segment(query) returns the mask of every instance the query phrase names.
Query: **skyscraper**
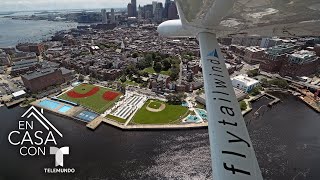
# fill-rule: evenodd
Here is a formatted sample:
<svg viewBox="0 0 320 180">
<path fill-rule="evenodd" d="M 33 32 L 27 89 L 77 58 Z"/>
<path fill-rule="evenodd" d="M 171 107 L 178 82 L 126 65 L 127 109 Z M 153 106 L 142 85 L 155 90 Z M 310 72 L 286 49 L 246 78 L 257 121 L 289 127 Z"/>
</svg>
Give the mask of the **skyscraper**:
<svg viewBox="0 0 320 180">
<path fill-rule="evenodd" d="M 131 0 L 132 8 L 134 18 L 135 17 L 137 16 L 137 7 L 136 0 Z"/>
<path fill-rule="evenodd" d="M 169 7 L 171 3 L 171 0 L 166 0 L 165 3 L 164 11 L 163 12 L 163 16 L 164 18 L 168 18 L 168 13 Z"/>
<path fill-rule="evenodd" d="M 157 1 L 152 1 L 153 9 L 153 14 L 155 14 L 156 7 L 157 5 Z"/>
<path fill-rule="evenodd" d="M 176 4 L 174 2 L 170 2 L 170 4 L 168 10 L 168 19 L 170 20 L 174 19 L 178 19 L 179 18 L 178 15 Z"/>
<path fill-rule="evenodd" d="M 102 21 L 103 24 L 107 24 L 107 18 L 106 9 L 102 9 L 101 11 Z"/>
<path fill-rule="evenodd" d="M 114 9 L 111 9 L 111 21 L 110 19 L 111 24 L 114 24 L 115 22 L 115 13 Z"/>
<path fill-rule="evenodd" d="M 154 20 L 157 22 L 162 22 L 163 12 L 163 4 L 161 3 L 157 3 L 156 6 L 154 13 Z"/>
<path fill-rule="evenodd" d="M 133 11 L 133 7 L 131 3 L 129 3 L 127 7 L 128 15 L 128 17 L 133 17 L 134 16 Z"/>
</svg>

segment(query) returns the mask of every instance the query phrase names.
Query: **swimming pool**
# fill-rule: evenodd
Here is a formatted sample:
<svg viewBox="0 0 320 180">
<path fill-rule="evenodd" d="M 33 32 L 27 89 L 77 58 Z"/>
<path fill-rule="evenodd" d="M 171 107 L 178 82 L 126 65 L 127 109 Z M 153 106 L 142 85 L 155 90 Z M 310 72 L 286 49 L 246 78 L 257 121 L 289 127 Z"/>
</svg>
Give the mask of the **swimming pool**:
<svg viewBox="0 0 320 180">
<path fill-rule="evenodd" d="M 44 100 L 37 104 L 40 106 L 48 109 L 49 109 L 53 110 L 57 108 L 57 107 L 61 105 L 60 103 L 50 100 L 46 99 L 47 100 Z"/>
<path fill-rule="evenodd" d="M 206 120 L 207 118 L 207 112 L 203 109 L 196 109 L 196 111 L 201 117 L 202 118 Z"/>
<path fill-rule="evenodd" d="M 199 121 L 201 119 L 199 118 L 195 115 L 189 115 L 187 118 L 186 122 L 190 122 L 195 123 Z"/>
<path fill-rule="evenodd" d="M 58 112 L 65 113 L 71 109 L 73 107 L 66 105 L 65 105 L 57 111 L 60 111 Z"/>
<path fill-rule="evenodd" d="M 189 106 L 187 102 L 183 101 L 185 102 L 182 102 L 182 106 L 187 107 Z"/>
<path fill-rule="evenodd" d="M 93 120 L 97 117 L 98 117 L 98 114 L 92 112 L 86 111 L 81 111 L 83 112 L 79 113 L 76 117 L 87 122 L 91 122 Z"/>
</svg>

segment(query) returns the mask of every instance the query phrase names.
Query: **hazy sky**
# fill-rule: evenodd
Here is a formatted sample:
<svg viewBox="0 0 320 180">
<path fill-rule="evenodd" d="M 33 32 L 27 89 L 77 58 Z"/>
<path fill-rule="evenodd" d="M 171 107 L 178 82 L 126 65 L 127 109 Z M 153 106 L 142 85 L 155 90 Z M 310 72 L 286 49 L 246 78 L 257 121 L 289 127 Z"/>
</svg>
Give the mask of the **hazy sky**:
<svg viewBox="0 0 320 180">
<path fill-rule="evenodd" d="M 29 10 L 42 10 L 65 9 L 84 9 L 89 8 L 87 9 L 96 8 L 120 8 L 128 6 L 126 5 L 132 0 L 0 0 L 0 11 L 6 11 Z M 152 3 L 152 0 L 137 0 L 137 4 L 146 5 L 144 4 Z M 159 0 L 157 1 L 164 2 L 164 0 L 163 0 Z"/>
</svg>

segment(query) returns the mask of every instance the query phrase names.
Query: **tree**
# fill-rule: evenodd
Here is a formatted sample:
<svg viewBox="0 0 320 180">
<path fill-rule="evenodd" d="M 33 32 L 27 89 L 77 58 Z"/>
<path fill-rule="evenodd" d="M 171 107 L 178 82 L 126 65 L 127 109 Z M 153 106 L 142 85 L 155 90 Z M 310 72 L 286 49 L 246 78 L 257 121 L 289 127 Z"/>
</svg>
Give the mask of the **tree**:
<svg viewBox="0 0 320 180">
<path fill-rule="evenodd" d="M 275 79 L 270 81 L 269 81 L 272 85 L 279 86 L 277 87 L 285 89 L 289 87 L 289 85 L 286 80 L 280 79 Z"/>
<path fill-rule="evenodd" d="M 132 58 L 136 58 L 139 57 L 139 54 L 135 52 L 135 53 L 132 54 Z"/>
<path fill-rule="evenodd" d="M 158 62 L 154 64 L 153 68 L 156 73 L 160 73 L 162 69 L 162 64 L 159 62 Z"/>
<path fill-rule="evenodd" d="M 247 105 L 245 101 L 241 101 L 240 103 L 240 107 L 242 111 L 247 109 Z"/>
<path fill-rule="evenodd" d="M 260 81 L 263 87 L 268 87 L 269 85 L 269 83 L 267 79 L 266 78 L 262 78 Z"/>
<path fill-rule="evenodd" d="M 123 83 L 126 82 L 127 78 L 126 80 L 126 75 L 125 77 L 124 75 L 120 77 L 120 81 Z"/>
<path fill-rule="evenodd" d="M 178 94 L 172 94 L 167 96 L 168 103 L 170 104 L 177 105 L 181 105 L 184 97 L 184 95 L 180 93 Z"/>
<path fill-rule="evenodd" d="M 162 63 L 163 67 L 163 69 L 164 71 L 168 71 L 172 66 L 168 59 L 164 59 Z"/>
<path fill-rule="evenodd" d="M 170 77 L 172 81 L 174 81 L 178 79 L 179 77 L 180 69 L 174 66 L 174 67 L 171 68 L 171 70 Z"/>
<path fill-rule="evenodd" d="M 258 95 L 259 93 L 260 95 L 261 86 L 257 86 L 253 88 L 250 94 L 254 96 Z"/>
<path fill-rule="evenodd" d="M 79 81 L 82 82 L 84 81 L 84 77 L 81 73 L 78 78 Z"/>
<path fill-rule="evenodd" d="M 258 75 L 259 75 L 259 70 L 257 69 L 253 69 L 255 70 L 249 70 L 247 73 L 248 76 L 250 77 L 254 77 Z"/>
</svg>

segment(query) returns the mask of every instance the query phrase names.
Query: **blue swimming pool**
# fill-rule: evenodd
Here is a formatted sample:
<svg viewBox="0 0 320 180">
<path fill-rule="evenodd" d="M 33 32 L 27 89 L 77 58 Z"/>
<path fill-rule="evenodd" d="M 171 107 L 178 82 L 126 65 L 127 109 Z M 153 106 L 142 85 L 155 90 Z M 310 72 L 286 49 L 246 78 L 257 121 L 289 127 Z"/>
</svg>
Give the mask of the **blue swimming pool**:
<svg viewBox="0 0 320 180">
<path fill-rule="evenodd" d="M 82 120 L 87 122 L 91 122 L 93 120 L 97 117 L 98 117 L 98 114 L 91 112 L 87 111 L 83 111 L 76 116 L 76 117 Z"/>
<path fill-rule="evenodd" d="M 187 107 L 188 107 L 188 103 L 184 101 L 183 103 L 182 101 L 182 106 Z"/>
<path fill-rule="evenodd" d="M 194 123 L 199 121 L 201 119 L 194 115 L 189 115 L 187 118 L 186 122 L 190 122 Z"/>
<path fill-rule="evenodd" d="M 50 100 L 46 99 L 47 100 L 44 100 L 39 103 L 38 104 L 38 105 L 47 109 L 49 109 L 53 110 L 57 108 L 57 107 L 61 105 L 60 103 Z"/>
<path fill-rule="evenodd" d="M 65 113 L 71 109 L 73 107 L 66 105 L 65 105 L 57 111 L 60 111 L 58 112 Z"/>
<path fill-rule="evenodd" d="M 201 109 L 196 109 L 197 113 L 204 119 L 207 119 L 207 112 L 205 110 Z"/>
</svg>

